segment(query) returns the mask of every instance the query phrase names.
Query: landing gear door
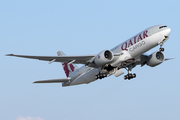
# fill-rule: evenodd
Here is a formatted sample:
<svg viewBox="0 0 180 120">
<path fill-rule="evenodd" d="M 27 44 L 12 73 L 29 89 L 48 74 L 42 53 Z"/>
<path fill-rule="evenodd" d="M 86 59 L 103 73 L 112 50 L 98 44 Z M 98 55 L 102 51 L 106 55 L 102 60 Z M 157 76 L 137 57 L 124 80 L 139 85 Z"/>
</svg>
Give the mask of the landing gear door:
<svg viewBox="0 0 180 120">
<path fill-rule="evenodd" d="M 125 73 L 121 70 L 123 69 L 121 69 L 117 70 L 114 74 L 114 76 L 118 77 L 123 74 Z"/>
</svg>

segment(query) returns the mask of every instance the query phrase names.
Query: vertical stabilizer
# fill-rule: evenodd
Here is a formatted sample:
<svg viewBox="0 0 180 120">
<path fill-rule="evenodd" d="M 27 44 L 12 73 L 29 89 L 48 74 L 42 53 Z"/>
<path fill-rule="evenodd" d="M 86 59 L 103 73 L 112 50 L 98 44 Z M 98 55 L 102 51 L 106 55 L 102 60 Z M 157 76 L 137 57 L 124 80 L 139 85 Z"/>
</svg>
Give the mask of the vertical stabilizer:
<svg viewBox="0 0 180 120">
<path fill-rule="evenodd" d="M 76 65 L 71 63 L 72 64 L 68 64 L 68 61 L 67 63 L 63 62 L 61 62 L 64 70 L 67 77 L 69 77 L 69 75 L 78 69 L 78 65 L 77 67 Z M 59 51 L 57 52 L 58 56 L 65 56 L 65 54 L 61 51 Z"/>
</svg>

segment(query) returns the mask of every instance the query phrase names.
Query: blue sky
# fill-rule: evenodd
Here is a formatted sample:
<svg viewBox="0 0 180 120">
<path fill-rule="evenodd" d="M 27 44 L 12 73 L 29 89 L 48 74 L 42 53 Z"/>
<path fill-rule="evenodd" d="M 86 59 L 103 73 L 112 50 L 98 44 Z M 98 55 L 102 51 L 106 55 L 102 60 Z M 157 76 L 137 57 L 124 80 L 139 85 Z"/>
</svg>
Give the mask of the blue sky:
<svg viewBox="0 0 180 120">
<path fill-rule="evenodd" d="M 157 120 L 161 119 L 166 120 L 179 120 L 180 116 L 180 83 L 178 73 L 180 67 L 179 58 L 179 35 L 180 19 L 179 14 L 180 8 L 179 6 L 180 2 L 176 0 L 153 0 L 149 1 L 139 0 L 134 1 L 104 0 L 71 0 L 67 1 L 63 0 L 33 0 L 29 1 L 19 0 L 8 0 L 0 2 L 0 13 L 1 17 L 0 22 L 0 60 L 1 58 L 0 67 L 0 82 L 0 119 L 3 120 L 101 120 L 153 120 Z M 137 78 L 129 81 L 125 81 L 122 76 L 117 78 L 113 76 L 100 80 L 94 82 L 87 85 L 81 85 L 69 87 L 61 87 L 61 84 L 31 84 L 37 80 L 59 78 L 66 77 L 60 63 L 54 63 L 49 65 L 48 62 L 19 58 L 5 56 L 5 54 L 12 53 L 17 54 L 40 55 L 56 55 L 57 50 L 61 50 L 68 55 L 87 55 L 96 54 L 105 49 L 110 49 L 143 30 L 149 27 L 160 24 L 164 24 L 170 27 L 172 31 L 169 39 L 165 45 L 165 54 L 167 58 L 175 57 L 176 59 L 166 62 L 154 68 L 146 66 L 142 67 L 137 66 L 132 72 L 137 74 Z M 148 52 L 150 54 L 160 48 L 157 47 Z"/>
</svg>

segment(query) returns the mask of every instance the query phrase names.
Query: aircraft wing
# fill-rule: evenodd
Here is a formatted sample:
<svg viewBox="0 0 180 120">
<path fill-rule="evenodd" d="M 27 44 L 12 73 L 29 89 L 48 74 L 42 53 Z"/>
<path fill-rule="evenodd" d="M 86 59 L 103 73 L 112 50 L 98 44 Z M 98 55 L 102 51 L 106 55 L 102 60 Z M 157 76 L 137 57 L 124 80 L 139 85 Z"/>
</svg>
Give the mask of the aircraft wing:
<svg viewBox="0 0 180 120">
<path fill-rule="evenodd" d="M 72 62 L 76 64 L 86 64 L 90 62 L 91 62 L 91 60 L 96 56 L 94 55 L 78 56 L 38 56 L 22 55 L 8 54 L 5 56 L 12 56 L 26 58 L 32 59 L 36 59 L 45 61 L 49 61 L 50 63 L 55 62 Z"/>
<path fill-rule="evenodd" d="M 138 58 L 140 58 L 138 62 L 138 59 L 136 64 L 139 65 L 144 66 L 147 62 L 149 58 L 149 55 L 145 54 L 143 54 Z M 165 58 L 164 62 L 165 61 L 171 60 L 176 58 Z"/>
<path fill-rule="evenodd" d="M 35 83 L 56 83 L 69 82 L 70 80 L 70 78 L 66 78 L 62 79 L 57 79 L 43 80 L 32 82 Z"/>
<path fill-rule="evenodd" d="M 165 61 L 170 60 L 176 59 L 174 58 L 166 58 Z"/>
</svg>

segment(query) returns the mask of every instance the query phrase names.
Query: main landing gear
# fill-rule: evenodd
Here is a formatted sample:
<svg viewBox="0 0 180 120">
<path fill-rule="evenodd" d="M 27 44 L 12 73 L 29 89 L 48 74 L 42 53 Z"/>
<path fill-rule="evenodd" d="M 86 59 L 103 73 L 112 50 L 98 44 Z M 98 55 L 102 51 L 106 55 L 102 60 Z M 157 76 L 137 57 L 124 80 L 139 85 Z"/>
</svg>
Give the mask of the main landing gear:
<svg viewBox="0 0 180 120">
<path fill-rule="evenodd" d="M 96 79 L 101 79 L 107 77 L 107 74 L 105 73 L 98 73 L 100 74 L 96 75 Z"/>
<path fill-rule="evenodd" d="M 136 74 L 135 73 L 133 74 L 131 73 L 132 67 L 132 65 L 128 66 L 128 70 L 127 68 L 128 74 L 124 76 L 125 81 L 126 79 L 130 80 L 131 79 L 136 78 Z"/>
<path fill-rule="evenodd" d="M 136 77 L 136 76 L 135 72 L 134 74 L 130 73 L 124 76 L 125 81 L 127 78 L 128 80 L 132 79 Z"/>
</svg>

